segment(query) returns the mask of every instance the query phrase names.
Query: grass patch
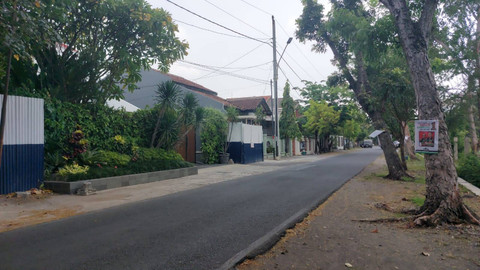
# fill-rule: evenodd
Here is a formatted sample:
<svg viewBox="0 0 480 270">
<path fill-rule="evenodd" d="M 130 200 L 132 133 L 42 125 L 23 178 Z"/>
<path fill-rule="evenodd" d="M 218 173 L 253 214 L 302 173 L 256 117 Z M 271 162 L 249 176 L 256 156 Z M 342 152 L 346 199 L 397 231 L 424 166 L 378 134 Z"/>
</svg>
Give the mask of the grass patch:
<svg viewBox="0 0 480 270">
<path fill-rule="evenodd" d="M 409 200 L 417 206 L 419 207 L 423 205 L 425 201 L 425 197 L 424 196 L 420 197 L 418 196 L 416 196 Z"/>
</svg>

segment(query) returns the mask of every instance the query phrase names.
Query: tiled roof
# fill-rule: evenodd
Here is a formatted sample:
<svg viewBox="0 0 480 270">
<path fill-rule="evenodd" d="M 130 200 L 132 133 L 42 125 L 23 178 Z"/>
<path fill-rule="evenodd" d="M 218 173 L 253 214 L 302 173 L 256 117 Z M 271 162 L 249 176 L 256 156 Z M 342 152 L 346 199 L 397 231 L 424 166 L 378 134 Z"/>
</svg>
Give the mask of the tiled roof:
<svg viewBox="0 0 480 270">
<path fill-rule="evenodd" d="M 242 110 L 251 110 L 255 111 L 256 109 L 262 101 L 263 100 L 264 102 L 264 97 L 258 96 L 260 97 L 252 97 L 232 98 L 227 98 L 227 101 Z"/>
<path fill-rule="evenodd" d="M 218 96 L 217 92 L 211 90 L 201 85 L 194 82 L 188 80 L 182 77 L 168 73 L 166 75 L 170 77 L 172 80 L 173 81 L 186 87 L 190 89 L 195 90 L 206 93 L 206 94 Z"/>
<path fill-rule="evenodd" d="M 201 85 L 174 74 L 167 73 L 166 75 L 171 78 L 172 81 L 189 89 L 198 93 L 199 94 L 207 97 L 222 103 L 223 104 L 227 106 L 231 105 L 228 101 L 218 96 L 217 92 L 211 90 Z M 160 70 L 152 69 L 155 71 L 159 72 L 163 74 Z"/>
</svg>

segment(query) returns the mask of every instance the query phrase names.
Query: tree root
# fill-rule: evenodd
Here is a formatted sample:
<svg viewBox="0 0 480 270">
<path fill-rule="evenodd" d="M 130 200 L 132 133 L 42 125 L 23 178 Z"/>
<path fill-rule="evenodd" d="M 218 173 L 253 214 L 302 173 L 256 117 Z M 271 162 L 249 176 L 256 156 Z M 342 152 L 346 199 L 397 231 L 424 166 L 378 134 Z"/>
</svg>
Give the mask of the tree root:
<svg viewBox="0 0 480 270">
<path fill-rule="evenodd" d="M 459 224 L 464 223 L 476 225 L 480 225 L 480 221 L 473 212 L 469 210 L 469 209 L 466 205 L 462 204 L 463 217 L 450 216 L 446 216 L 443 212 L 440 207 L 432 214 L 428 215 L 419 215 L 419 217 L 415 218 L 414 222 L 415 226 L 434 226 L 439 225 L 445 223 Z"/>
<path fill-rule="evenodd" d="M 389 174 L 383 177 L 385 179 L 397 181 L 405 181 L 405 178 L 412 180 L 414 179 L 414 177 L 405 172 L 404 174 L 403 172 L 403 175 L 399 177 L 400 176 L 394 176 L 391 174 Z"/>
<path fill-rule="evenodd" d="M 388 218 L 370 219 L 352 219 L 351 221 L 361 222 L 370 223 L 389 223 L 400 222 L 413 221 L 414 219 L 414 217 L 403 217 L 399 218 Z"/>
</svg>

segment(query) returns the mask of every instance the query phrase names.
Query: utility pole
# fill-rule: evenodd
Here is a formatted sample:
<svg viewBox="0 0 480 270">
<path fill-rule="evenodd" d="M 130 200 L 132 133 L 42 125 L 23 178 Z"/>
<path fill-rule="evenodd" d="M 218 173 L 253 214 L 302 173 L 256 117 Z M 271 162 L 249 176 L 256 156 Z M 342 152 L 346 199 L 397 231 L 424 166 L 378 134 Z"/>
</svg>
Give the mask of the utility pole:
<svg viewBox="0 0 480 270">
<path fill-rule="evenodd" d="M 275 137 L 275 123 L 276 119 L 274 117 L 274 105 L 273 88 L 273 80 L 270 80 L 271 95 L 270 102 L 270 107 L 272 111 L 271 120 L 272 118 L 272 128 L 274 139 Z"/>
<path fill-rule="evenodd" d="M 276 41 L 275 20 L 273 15 L 272 17 L 272 21 L 273 43 L 273 62 L 274 80 L 273 87 L 274 85 L 275 113 L 275 159 L 279 160 L 280 159 L 279 148 L 279 128 L 278 107 L 278 85 L 277 87 L 278 81 L 278 72 L 276 52 Z"/>
</svg>

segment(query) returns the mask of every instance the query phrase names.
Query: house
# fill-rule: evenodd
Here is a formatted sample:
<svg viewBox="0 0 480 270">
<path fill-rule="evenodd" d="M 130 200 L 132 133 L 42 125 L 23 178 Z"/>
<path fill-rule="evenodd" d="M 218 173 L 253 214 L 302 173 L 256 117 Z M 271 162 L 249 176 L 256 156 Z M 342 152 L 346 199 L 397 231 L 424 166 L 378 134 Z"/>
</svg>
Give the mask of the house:
<svg viewBox="0 0 480 270">
<path fill-rule="evenodd" d="M 239 111 L 239 115 L 238 117 L 240 121 L 246 124 L 253 124 L 257 123 L 257 121 L 255 113 L 258 108 L 260 108 L 265 116 L 265 117 L 261 124 L 264 134 L 271 136 L 273 135 L 272 120 L 272 111 L 266 101 L 264 97 L 260 96 L 252 97 L 230 98 L 226 99 L 230 104 L 236 107 Z"/>
<path fill-rule="evenodd" d="M 128 105 L 129 107 L 134 106 L 143 109 L 149 107 L 153 107 L 156 103 L 156 90 L 158 85 L 167 81 L 174 81 L 179 87 L 184 94 L 188 93 L 192 93 L 197 100 L 200 107 L 208 107 L 216 109 L 225 113 L 224 107 L 229 104 L 225 99 L 218 97 L 217 93 L 203 86 L 176 75 L 163 73 L 158 70 L 152 69 L 141 71 L 142 80 L 137 83 L 137 87 L 132 93 L 125 89 L 124 96 L 124 100 Z M 193 129 L 186 137 L 185 141 L 178 146 L 177 151 L 187 161 L 194 163 L 201 160 L 201 149 L 200 134 Z"/>
</svg>

